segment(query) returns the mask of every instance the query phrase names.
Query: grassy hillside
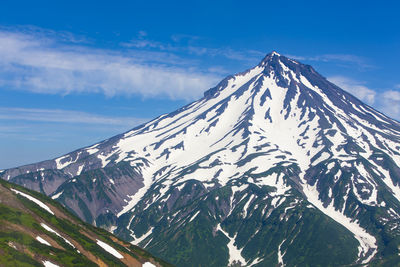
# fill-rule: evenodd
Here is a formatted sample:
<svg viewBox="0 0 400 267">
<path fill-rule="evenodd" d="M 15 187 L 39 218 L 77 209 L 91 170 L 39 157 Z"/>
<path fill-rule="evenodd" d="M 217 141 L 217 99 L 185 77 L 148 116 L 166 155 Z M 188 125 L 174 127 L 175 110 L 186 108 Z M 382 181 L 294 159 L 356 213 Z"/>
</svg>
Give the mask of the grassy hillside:
<svg viewBox="0 0 400 267">
<path fill-rule="evenodd" d="M 104 266 L 172 266 L 167 263 L 154 257 L 138 247 L 122 241 L 105 230 L 91 226 L 76 217 L 55 201 L 44 195 L 4 181 L 0 179 L 0 266 Z"/>
</svg>

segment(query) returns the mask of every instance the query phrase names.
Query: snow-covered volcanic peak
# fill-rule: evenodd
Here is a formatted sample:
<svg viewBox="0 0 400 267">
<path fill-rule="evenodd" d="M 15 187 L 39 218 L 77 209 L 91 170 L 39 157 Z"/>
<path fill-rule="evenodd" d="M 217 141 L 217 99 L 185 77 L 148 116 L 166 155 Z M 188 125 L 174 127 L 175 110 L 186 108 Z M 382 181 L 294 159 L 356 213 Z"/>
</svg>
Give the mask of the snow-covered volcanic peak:
<svg viewBox="0 0 400 267">
<path fill-rule="evenodd" d="M 374 239 L 357 224 L 346 217 L 330 203 L 321 203 L 316 185 L 312 186 L 305 180 L 304 175 L 309 168 L 329 159 L 331 163 L 327 166 L 332 169 L 337 163 L 343 166 L 354 166 L 356 158 L 360 155 L 366 159 L 372 159 L 378 150 L 385 151 L 399 166 L 400 160 L 399 152 L 400 128 L 398 123 L 377 112 L 323 78 L 310 67 L 289 59 L 274 52 L 265 57 L 259 65 L 245 72 L 228 77 L 215 87 L 207 91 L 202 99 L 168 115 L 164 115 L 138 128 L 126 133 L 116 142 L 108 153 L 101 151 L 94 153 L 103 161 L 103 167 L 111 162 L 128 161 L 139 168 L 144 177 L 144 187 L 132 197 L 130 203 L 118 214 L 120 215 L 132 209 L 152 184 L 160 182 L 160 199 L 170 186 L 177 186 L 190 179 L 200 180 L 208 187 L 222 186 L 233 179 L 241 177 L 247 172 L 254 174 L 261 174 L 276 166 L 287 166 L 295 163 L 303 173 L 301 181 L 304 193 L 310 202 L 354 233 L 362 245 L 360 253 L 367 254 L 368 250 L 376 247 Z M 361 202 L 370 205 L 378 205 L 376 189 L 377 184 L 364 169 L 360 162 L 356 167 L 365 176 L 353 177 L 354 191 L 358 195 Z M 251 181 L 258 185 L 268 185 L 277 187 L 276 194 L 283 195 L 292 188 L 272 172 L 272 177 L 264 177 Z M 387 177 L 387 171 L 377 164 L 373 168 L 379 176 L 386 177 L 383 181 L 390 187 L 398 200 L 400 200 L 400 188 Z M 347 147 L 349 143 L 353 143 L 362 149 L 353 151 Z M 96 150 L 95 146 L 86 151 L 90 153 Z"/>
<path fill-rule="evenodd" d="M 245 72 L 227 78 L 214 88 L 206 92 L 204 98 L 187 106 L 176 112 L 161 117 L 125 134 L 115 145 L 110 153 L 102 156 L 105 165 L 115 153 L 119 156 L 115 161 L 130 161 L 133 167 L 142 159 L 146 159 L 145 167 L 141 168 L 145 185 L 131 200 L 118 215 L 130 211 L 153 183 L 160 183 L 159 199 L 171 186 L 175 187 L 190 179 L 198 180 L 211 188 L 221 186 L 236 178 L 240 178 L 249 171 L 253 174 L 262 174 L 274 167 L 297 164 L 302 173 L 300 182 L 304 193 L 308 200 L 326 214 L 353 232 L 360 243 L 360 256 L 367 262 L 376 252 L 376 239 L 361 228 L 357 222 L 347 217 L 331 203 L 324 203 L 320 200 L 317 186 L 309 184 L 304 177 L 305 171 L 323 161 L 330 159 L 332 163 L 328 166 L 332 168 L 337 164 L 354 166 L 356 157 L 360 155 L 369 160 L 377 149 L 385 151 L 399 165 L 400 157 L 397 153 L 400 135 L 399 124 L 372 109 L 338 88 L 316 73 L 312 68 L 286 58 L 274 52 L 270 54 L 257 66 Z M 370 205 L 379 205 L 377 198 L 376 183 L 364 169 L 364 165 L 360 164 L 356 167 L 366 175 L 353 178 L 353 190 L 363 192 L 363 197 L 358 193 L 360 202 Z M 285 195 L 292 188 L 273 172 L 270 177 L 255 178 L 251 182 L 258 185 L 269 185 L 277 188 L 276 195 Z M 400 190 L 386 175 L 384 181 L 390 187 L 398 200 L 400 200 Z M 349 151 L 346 146 L 351 141 L 360 147 L 362 151 Z M 388 172 L 376 164 L 373 169 L 382 177 Z"/>
<path fill-rule="evenodd" d="M 392 178 L 391 171 L 382 163 L 390 161 L 400 172 L 400 124 L 378 112 L 328 81 L 311 67 L 272 52 L 265 57 L 257 66 L 242 73 L 227 77 L 215 87 L 206 91 L 203 98 L 169 114 L 163 115 L 126 133 L 46 163 L 49 167 L 62 170 L 72 177 L 79 175 L 82 171 L 109 166 L 123 161 L 128 162 L 143 178 L 144 185 L 137 193 L 127 196 L 127 204 L 118 213 L 118 217 L 132 210 L 151 188 L 158 192 L 151 202 L 165 201 L 165 193 L 172 187 L 180 188 L 187 180 L 200 180 L 207 189 L 220 187 L 240 178 L 249 177 L 247 182 L 260 186 L 266 185 L 277 188 L 273 195 L 277 200 L 291 194 L 293 187 L 279 172 L 270 170 L 277 167 L 297 166 L 297 179 L 294 183 L 308 201 L 324 213 L 351 231 L 359 242 L 359 259 L 367 263 L 377 252 L 377 240 L 362 227 L 356 217 L 348 215 L 359 207 L 346 203 L 350 192 L 365 206 L 384 206 L 385 202 L 378 200 L 378 185 L 382 182 L 399 202 L 400 192 L 399 182 Z M 345 183 L 346 192 L 332 193 L 340 182 Z M 328 186 L 324 184 L 324 176 L 334 177 Z M 247 187 L 232 187 L 233 195 Z M 399 215 L 392 210 L 389 217 Z M 351 179 L 345 179 L 347 173 L 351 173 Z M 336 201 L 335 197 L 345 201 Z"/>
<path fill-rule="evenodd" d="M 310 67 L 288 59 L 274 52 L 266 56 L 259 65 L 243 73 L 228 77 L 215 87 L 206 92 L 204 98 L 168 115 L 164 115 L 146 124 L 123 135 L 108 153 L 101 151 L 96 153 L 103 163 L 103 167 L 110 162 L 129 161 L 134 166 L 145 159 L 144 166 L 140 168 L 148 186 L 155 181 L 168 177 L 169 186 L 190 179 L 196 179 L 206 183 L 223 185 L 233 178 L 241 176 L 251 168 L 253 173 L 262 173 L 279 164 L 297 164 L 303 172 L 324 160 L 337 159 L 343 162 L 350 162 L 356 155 L 361 154 L 367 159 L 371 157 L 375 149 L 380 149 L 388 153 L 396 162 L 400 163 L 398 151 L 400 135 L 400 127 L 398 123 L 377 112 L 335 86 L 319 75 Z M 351 139 L 364 151 L 347 151 L 345 146 Z M 194 172 L 187 170 L 194 165 L 198 165 Z M 254 183 L 265 183 L 269 179 L 263 179 Z M 92 147 L 86 151 L 92 151 L 97 147 Z"/>
</svg>

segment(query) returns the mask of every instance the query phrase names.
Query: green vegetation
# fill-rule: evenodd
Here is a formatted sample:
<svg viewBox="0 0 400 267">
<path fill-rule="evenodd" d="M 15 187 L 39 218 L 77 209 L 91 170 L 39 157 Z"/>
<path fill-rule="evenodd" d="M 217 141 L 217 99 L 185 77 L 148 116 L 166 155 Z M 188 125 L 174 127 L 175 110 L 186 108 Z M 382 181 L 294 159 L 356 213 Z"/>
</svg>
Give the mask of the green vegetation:
<svg viewBox="0 0 400 267">
<path fill-rule="evenodd" d="M 272 197 L 266 197 L 276 191 L 267 186 L 259 187 L 249 183 L 246 189 L 235 194 L 233 200 L 235 207 L 230 213 L 231 187 L 245 182 L 249 177 L 244 177 L 225 186 L 208 192 L 200 182 L 193 180 L 187 181 L 181 190 L 172 189 L 168 194 L 174 203 L 153 204 L 143 212 L 147 198 L 153 198 L 150 194 L 137 204 L 134 214 L 141 214 L 141 216 L 134 216 L 131 227 L 136 236 L 141 236 L 150 230 L 150 225 L 155 225 L 153 233 L 141 242 L 150 252 L 180 266 L 227 266 L 229 258 L 228 247 L 229 239 L 220 231 L 216 230 L 219 220 L 223 221 L 219 226 L 232 237 L 236 235 L 236 245 L 241 251 L 249 264 L 259 258 L 263 261 L 253 266 L 276 266 L 278 262 L 277 250 L 280 244 L 286 266 L 341 266 L 353 264 L 357 258 L 357 252 L 358 243 L 349 231 L 316 209 L 307 207 L 309 203 L 301 200 L 301 194 L 293 194 L 289 196 L 275 209 L 267 217 L 265 207 L 271 206 Z M 284 173 L 294 174 L 298 169 L 294 166 L 279 166 L 271 172 L 279 172 L 285 169 Z M 246 216 L 243 211 L 250 198 L 254 194 Z M 286 209 L 296 202 L 296 209 Z M 120 225 L 125 225 L 119 220 Z"/>
<path fill-rule="evenodd" d="M 119 240 L 106 231 L 95 227 L 82 221 L 70 213 L 58 203 L 39 193 L 28 190 L 16 185 L 0 180 L 0 266 L 42 266 L 42 261 L 48 261 L 61 266 L 98 266 L 92 261 L 93 257 L 109 266 L 125 266 L 142 262 L 148 261 L 157 262 L 162 266 L 170 266 L 169 264 L 152 256 L 148 253 L 137 247 Z M 50 206 L 55 215 L 51 214 L 35 203 L 20 195 L 12 192 L 9 188 L 14 188 L 30 195 Z M 97 239 L 106 243 L 121 253 L 133 257 L 120 260 L 97 245 Z M 45 229 L 40 223 L 44 223 L 63 237 Z M 39 236 L 48 242 L 50 246 L 35 240 Z M 69 243 L 79 244 L 79 249 Z M 92 260 L 87 256 L 91 254 Z M 68 238 L 68 242 L 63 238 Z"/>
</svg>

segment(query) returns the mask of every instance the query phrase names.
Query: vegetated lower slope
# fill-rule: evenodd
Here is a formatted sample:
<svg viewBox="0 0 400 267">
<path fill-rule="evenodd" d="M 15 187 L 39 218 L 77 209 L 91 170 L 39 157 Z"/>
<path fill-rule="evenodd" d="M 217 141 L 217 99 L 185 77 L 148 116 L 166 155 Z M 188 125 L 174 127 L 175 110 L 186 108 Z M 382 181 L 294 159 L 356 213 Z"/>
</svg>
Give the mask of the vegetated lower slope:
<svg viewBox="0 0 400 267">
<path fill-rule="evenodd" d="M 127 241 L 137 244 L 154 254 L 179 266 L 225 266 L 239 263 L 246 266 L 346 266 L 379 265 L 394 266 L 400 262 L 400 123 L 375 110 L 327 80 L 311 67 L 273 52 L 269 54 L 256 66 L 244 72 L 227 77 L 215 87 L 205 92 L 204 97 L 172 113 L 163 115 L 125 133 L 54 159 L 7 170 L 0 172 L 2 178 L 47 194 L 88 222 L 105 228 Z"/>
<path fill-rule="evenodd" d="M 1 180 L 0 185 L 0 266 L 101 266 L 136 266 L 141 267 L 144 263 L 148 266 L 172 266 L 161 260 L 152 256 L 147 252 L 133 245 L 122 241 L 105 230 L 91 226 L 70 213 L 58 203 L 41 194 L 11 183 Z"/>
</svg>

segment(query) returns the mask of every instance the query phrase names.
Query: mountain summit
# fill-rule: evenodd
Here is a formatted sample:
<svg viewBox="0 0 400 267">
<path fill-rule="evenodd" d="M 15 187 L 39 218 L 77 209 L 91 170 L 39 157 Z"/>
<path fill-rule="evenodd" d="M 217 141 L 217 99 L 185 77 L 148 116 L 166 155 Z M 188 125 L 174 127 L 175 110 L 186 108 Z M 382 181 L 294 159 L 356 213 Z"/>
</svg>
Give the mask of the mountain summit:
<svg viewBox="0 0 400 267">
<path fill-rule="evenodd" d="M 203 98 L 169 114 L 163 115 L 123 134 L 52 160 L 2 171 L 2 178 L 50 195 L 87 221 L 108 229 L 123 238 L 179 266 L 225 266 L 239 263 L 246 266 L 318 266 L 336 266 L 356 264 L 391 264 L 400 260 L 398 247 L 400 243 L 400 124 L 372 108 L 330 82 L 310 67 L 272 51 L 256 66 L 242 73 L 227 77 L 216 86 L 205 92 Z"/>
</svg>

